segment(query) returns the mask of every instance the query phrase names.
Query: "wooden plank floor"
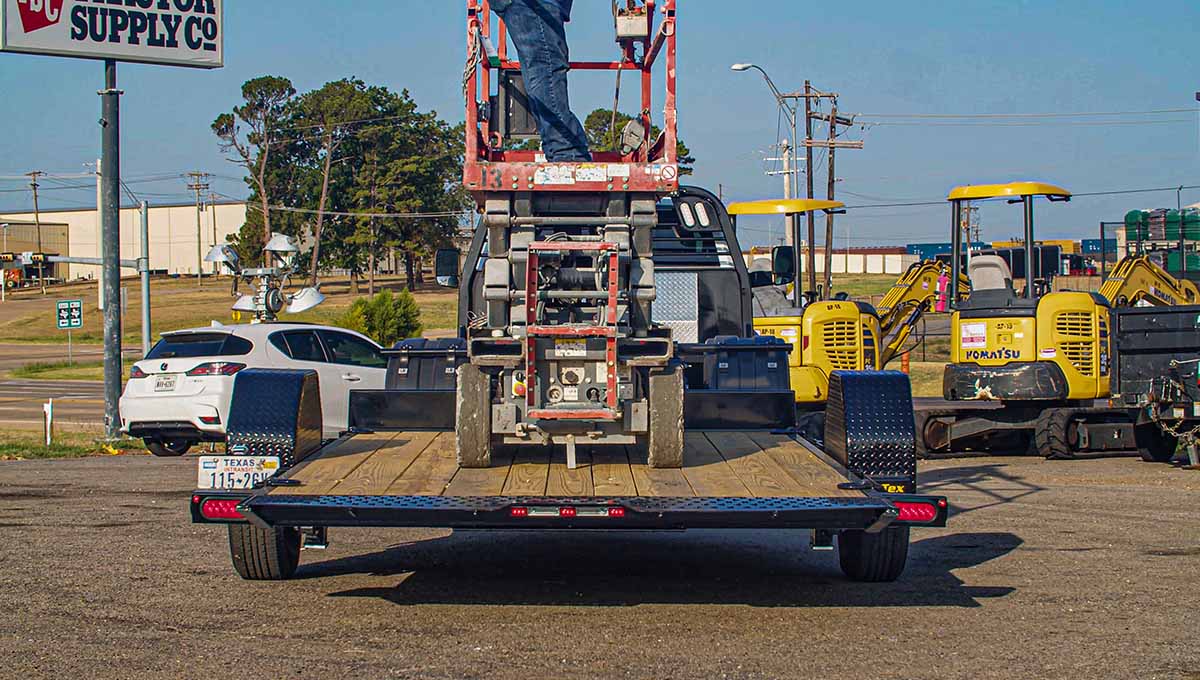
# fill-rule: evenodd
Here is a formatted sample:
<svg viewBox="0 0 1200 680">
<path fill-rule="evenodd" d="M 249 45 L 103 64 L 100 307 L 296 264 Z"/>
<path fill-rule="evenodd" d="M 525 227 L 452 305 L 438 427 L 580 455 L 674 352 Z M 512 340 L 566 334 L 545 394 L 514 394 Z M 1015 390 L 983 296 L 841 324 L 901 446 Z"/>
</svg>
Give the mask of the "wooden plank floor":
<svg viewBox="0 0 1200 680">
<path fill-rule="evenodd" d="M 463 469 L 456 466 L 454 433 L 410 433 L 363 434 L 334 444 L 285 475 L 301 484 L 273 488 L 272 494 L 400 495 L 601 497 L 620 496 L 777 497 L 854 497 L 862 493 L 836 488 L 844 479 L 803 445 L 785 436 L 759 432 L 695 432 L 686 434 L 684 462 L 682 469 L 653 469 L 629 446 L 580 445 L 577 450 L 577 468 L 568 469 L 564 447 L 520 447 L 498 454 L 488 469 Z"/>
</svg>

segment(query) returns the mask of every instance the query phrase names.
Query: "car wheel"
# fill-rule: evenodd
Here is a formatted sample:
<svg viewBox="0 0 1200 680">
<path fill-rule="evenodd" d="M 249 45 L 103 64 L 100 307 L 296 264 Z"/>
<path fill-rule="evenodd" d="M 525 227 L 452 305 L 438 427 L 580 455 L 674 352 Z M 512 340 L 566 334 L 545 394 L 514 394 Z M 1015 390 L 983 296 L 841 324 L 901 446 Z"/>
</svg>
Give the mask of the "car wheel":
<svg viewBox="0 0 1200 680">
<path fill-rule="evenodd" d="M 180 439 L 164 440 L 155 440 L 147 439 L 143 441 L 148 451 L 155 456 L 162 457 L 176 457 L 184 455 L 192 446 L 192 442 Z"/>
</svg>

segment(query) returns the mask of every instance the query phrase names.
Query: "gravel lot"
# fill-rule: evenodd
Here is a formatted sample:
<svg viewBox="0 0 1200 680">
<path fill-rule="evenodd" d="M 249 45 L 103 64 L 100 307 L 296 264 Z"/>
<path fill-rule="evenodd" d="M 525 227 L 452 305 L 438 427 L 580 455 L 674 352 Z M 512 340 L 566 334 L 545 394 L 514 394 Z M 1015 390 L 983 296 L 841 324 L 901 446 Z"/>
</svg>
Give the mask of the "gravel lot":
<svg viewBox="0 0 1200 680">
<path fill-rule="evenodd" d="M 298 580 L 279 584 L 242 582 L 230 568 L 223 528 L 190 525 L 185 502 L 194 479 L 194 459 L 118 458 L 0 463 L 0 660 L 0 678 L 362 677 L 909 678 L 1200 678 L 1200 647 L 1195 643 L 1200 595 L 1191 582 L 1200 570 L 1200 472 L 1119 459 L 1051 463 L 1028 458 L 973 458 L 924 464 L 923 489 L 947 494 L 956 510 L 947 529 L 915 532 L 908 570 L 899 583 L 864 586 L 844 581 L 831 554 L 807 551 L 807 536 L 792 532 L 727 532 L 571 534 L 334 530 L 330 550 L 305 552 Z"/>
</svg>

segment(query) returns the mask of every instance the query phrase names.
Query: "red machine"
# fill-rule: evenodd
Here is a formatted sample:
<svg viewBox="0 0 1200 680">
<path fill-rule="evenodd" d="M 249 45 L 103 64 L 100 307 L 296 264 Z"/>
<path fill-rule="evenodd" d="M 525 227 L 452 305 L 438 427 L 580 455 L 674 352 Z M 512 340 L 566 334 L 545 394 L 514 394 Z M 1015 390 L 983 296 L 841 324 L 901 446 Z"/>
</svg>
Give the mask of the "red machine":
<svg viewBox="0 0 1200 680">
<path fill-rule="evenodd" d="M 464 83 L 466 102 L 466 158 L 464 166 L 464 184 L 481 201 L 481 192 L 506 191 L 672 192 L 678 188 L 676 89 L 676 31 L 675 0 L 647 0 L 643 6 L 627 7 L 616 18 L 622 57 L 621 61 L 580 61 L 569 64 L 574 71 L 636 72 L 640 75 L 641 105 L 638 113 L 643 131 L 651 131 L 653 103 L 653 70 L 660 56 L 664 56 L 666 87 L 663 103 L 662 133 L 652 140 L 649 135 L 626 152 L 595 152 L 593 163 L 546 163 L 540 152 L 506 149 L 514 106 L 518 107 L 524 91 L 519 81 L 520 64 L 509 57 L 505 25 L 492 15 L 489 0 L 467 0 L 468 60 Z"/>
</svg>

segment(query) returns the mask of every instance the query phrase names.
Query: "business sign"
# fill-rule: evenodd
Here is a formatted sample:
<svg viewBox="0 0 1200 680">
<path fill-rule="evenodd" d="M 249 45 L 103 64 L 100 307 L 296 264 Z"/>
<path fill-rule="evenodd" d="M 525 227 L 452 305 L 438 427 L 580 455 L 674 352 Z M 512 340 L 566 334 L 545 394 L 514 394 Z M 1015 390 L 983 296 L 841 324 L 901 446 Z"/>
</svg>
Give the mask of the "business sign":
<svg viewBox="0 0 1200 680">
<path fill-rule="evenodd" d="M 82 300 L 76 299 L 74 300 L 58 300 L 56 305 L 57 319 L 57 328 L 61 330 L 68 330 L 81 328 L 83 324 L 83 311 Z"/>
<path fill-rule="evenodd" d="M 39 0 L 0 0 L 0 51 L 102 59 L 208 68 L 223 67 L 223 0 Z"/>
</svg>

